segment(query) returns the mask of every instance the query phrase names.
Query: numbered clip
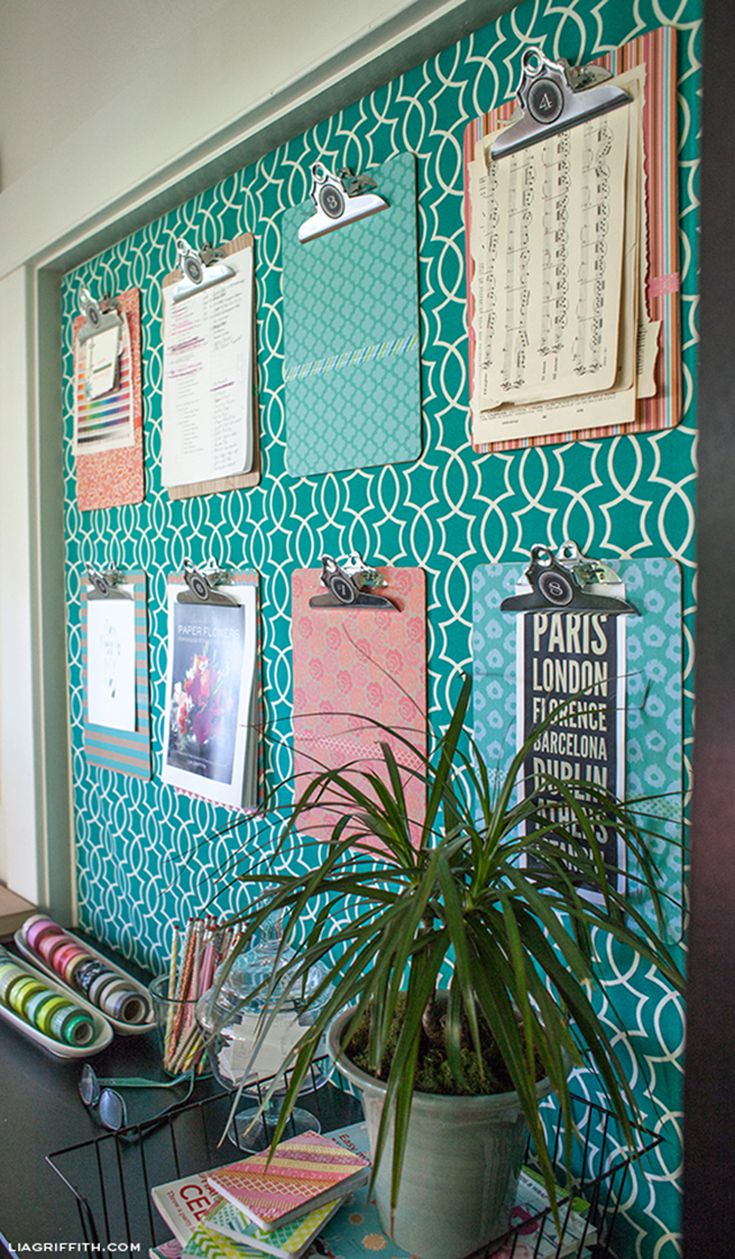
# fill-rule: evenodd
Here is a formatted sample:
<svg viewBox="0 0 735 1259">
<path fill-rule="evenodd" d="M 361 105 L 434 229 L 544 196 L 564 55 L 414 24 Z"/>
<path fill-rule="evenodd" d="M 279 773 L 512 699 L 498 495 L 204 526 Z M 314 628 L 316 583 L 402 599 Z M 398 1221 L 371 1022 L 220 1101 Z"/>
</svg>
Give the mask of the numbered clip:
<svg viewBox="0 0 735 1259">
<path fill-rule="evenodd" d="M 226 573 L 218 567 L 213 559 L 198 570 L 188 557 L 184 562 L 184 578 L 187 588 L 177 595 L 177 602 L 192 605 L 225 606 L 238 606 L 237 600 L 231 596 L 214 588 L 226 580 Z"/>
<path fill-rule="evenodd" d="M 540 50 L 529 48 L 523 52 L 521 81 L 517 90 L 517 122 L 515 113 L 509 126 L 503 129 L 492 144 L 491 156 L 495 160 L 517 151 L 553 134 L 628 103 L 631 98 L 623 89 L 604 80 L 611 78 L 609 72 L 600 67 L 590 66 L 574 69 L 563 59 L 552 61 Z"/>
<path fill-rule="evenodd" d="M 530 563 L 522 580 L 516 588 L 518 593 L 505 599 L 501 604 L 501 611 L 525 612 L 534 611 L 585 612 L 597 611 L 612 614 L 638 614 L 637 610 L 626 598 L 625 586 L 615 571 L 604 562 L 586 557 L 574 541 L 565 541 L 556 556 L 548 546 L 538 544 L 532 548 Z"/>
<path fill-rule="evenodd" d="M 387 597 L 373 592 L 386 583 L 375 568 L 369 567 L 358 553 L 354 553 L 339 564 L 331 555 L 322 556 L 321 584 L 326 588 L 327 594 L 311 596 L 309 606 L 313 608 L 336 608 L 357 609 L 368 608 L 398 611 L 396 605 Z"/>
<path fill-rule="evenodd" d="M 190 247 L 184 238 L 178 238 L 176 242 L 178 266 L 184 276 L 173 288 L 173 301 L 177 303 L 195 294 L 203 291 L 235 275 L 235 268 L 225 260 L 222 251 L 206 245 L 200 252 Z"/>
<path fill-rule="evenodd" d="M 79 309 L 84 319 L 84 323 L 80 326 L 78 334 L 78 341 L 81 346 L 91 338 L 114 327 L 121 333 L 122 327 L 122 319 L 117 302 L 107 294 L 96 300 L 88 286 L 84 285 L 80 288 L 79 299 Z M 118 356 L 122 350 L 122 338 L 119 334 L 118 341 Z"/>
<path fill-rule="evenodd" d="M 87 570 L 87 579 L 92 589 L 87 592 L 87 600 L 92 601 L 104 599 L 112 600 L 131 599 L 132 595 L 120 589 L 119 586 L 123 579 L 121 574 L 113 568 L 105 572 L 99 571 L 88 565 Z"/>
<path fill-rule="evenodd" d="M 310 193 L 316 212 L 299 227 L 298 236 L 300 242 L 305 243 L 343 226 L 388 208 L 388 202 L 380 195 L 370 190 L 377 188 L 377 181 L 368 175 L 356 176 L 346 168 L 334 175 L 322 161 L 316 161 L 311 168 L 312 183 Z"/>
</svg>

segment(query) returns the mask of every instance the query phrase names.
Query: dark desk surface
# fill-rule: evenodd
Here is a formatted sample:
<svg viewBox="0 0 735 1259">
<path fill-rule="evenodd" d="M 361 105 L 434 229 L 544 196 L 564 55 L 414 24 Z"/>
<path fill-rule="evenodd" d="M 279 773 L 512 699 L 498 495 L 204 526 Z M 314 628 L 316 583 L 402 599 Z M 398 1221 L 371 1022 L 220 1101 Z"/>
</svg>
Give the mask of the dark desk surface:
<svg viewBox="0 0 735 1259">
<path fill-rule="evenodd" d="M 82 1063 L 58 1060 L 26 1039 L 5 1023 L 0 1026 L 0 1250 L 33 1243 L 84 1242 L 85 1238 L 78 1206 L 72 1193 L 45 1160 L 47 1154 L 90 1141 L 102 1132 L 79 1099 L 78 1084 Z M 146 1256 L 152 1237 L 158 1245 L 171 1233 L 149 1208 L 146 1182 L 157 1184 L 238 1157 L 236 1148 L 226 1141 L 217 1149 L 227 1113 L 227 1102 L 210 1101 L 218 1091 L 212 1080 L 198 1080 L 194 1097 L 205 1102 L 203 1109 L 179 1115 L 175 1123 L 152 1131 L 142 1143 L 127 1144 L 110 1134 L 98 1147 L 84 1147 L 55 1161 L 70 1181 L 89 1199 L 102 1243 L 106 1242 L 105 1230 L 109 1224 L 110 1240 L 139 1242 L 138 1254 Z M 91 1060 L 99 1077 L 135 1075 L 163 1079 L 155 1032 L 139 1036 L 115 1037 L 109 1047 Z M 359 1105 L 328 1087 L 319 1091 L 323 1130 L 360 1119 Z M 141 1122 L 173 1099 L 172 1092 L 128 1091 L 126 1098 L 131 1123 Z M 111 1219 L 104 1221 L 103 1195 L 107 1200 Z M 121 1198 L 120 1185 L 126 1186 L 127 1202 Z M 129 966 L 139 979 L 146 978 Z"/>
</svg>

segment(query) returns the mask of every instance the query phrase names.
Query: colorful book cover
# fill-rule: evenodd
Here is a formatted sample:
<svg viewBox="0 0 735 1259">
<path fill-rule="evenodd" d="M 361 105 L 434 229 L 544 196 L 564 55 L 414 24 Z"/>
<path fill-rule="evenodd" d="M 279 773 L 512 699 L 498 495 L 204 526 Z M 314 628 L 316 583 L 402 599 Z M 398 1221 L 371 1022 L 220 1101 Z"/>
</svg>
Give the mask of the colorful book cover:
<svg viewBox="0 0 735 1259">
<path fill-rule="evenodd" d="M 592 1245 L 596 1239 L 596 1230 L 586 1217 L 590 1204 L 580 1197 L 574 1198 L 571 1203 L 560 1205 L 561 1229 L 557 1229 L 551 1214 L 543 1214 L 549 1210 L 549 1199 L 541 1177 L 529 1168 L 522 1168 L 515 1201 L 510 1220 L 511 1234 L 493 1254 L 491 1259 L 561 1259 L 565 1256 L 578 1255 L 581 1243 Z"/>
<path fill-rule="evenodd" d="M 319 1234 L 327 1222 L 342 1204 L 343 1199 L 339 1198 L 323 1205 L 291 1222 L 267 1231 L 260 1229 L 252 1222 L 230 1201 L 223 1199 L 204 1216 L 205 1227 L 247 1247 L 275 1256 L 279 1259 L 301 1259 L 313 1238 Z"/>
<path fill-rule="evenodd" d="M 209 1174 L 208 1181 L 212 1188 L 233 1203 L 261 1228 L 268 1230 L 285 1223 L 324 1203 L 343 1196 L 368 1180 L 370 1172 L 370 1162 L 362 1155 L 346 1149 L 343 1144 L 314 1132 L 308 1132 L 281 1143 L 271 1156 L 268 1150 Z"/>
<path fill-rule="evenodd" d="M 300 1259 L 310 1243 L 340 1207 L 343 1201 L 340 1197 L 333 1202 L 326 1202 L 315 1210 L 275 1229 L 259 1229 L 238 1207 L 224 1199 L 203 1217 L 205 1227 L 251 1249 L 261 1250 L 280 1259 Z"/>
<path fill-rule="evenodd" d="M 183 1251 L 182 1259 L 262 1259 L 262 1253 L 241 1245 L 204 1226 L 200 1225 L 192 1234 Z"/>
<path fill-rule="evenodd" d="M 183 1250 L 181 1242 L 176 1238 L 172 1238 L 156 1247 L 149 1248 L 149 1259 L 182 1259 Z"/>
<path fill-rule="evenodd" d="M 220 1195 L 208 1184 L 207 1173 L 200 1173 L 155 1187 L 151 1191 L 151 1199 L 159 1213 L 171 1229 L 179 1243 L 186 1244 L 209 1210 L 221 1201 Z"/>
</svg>

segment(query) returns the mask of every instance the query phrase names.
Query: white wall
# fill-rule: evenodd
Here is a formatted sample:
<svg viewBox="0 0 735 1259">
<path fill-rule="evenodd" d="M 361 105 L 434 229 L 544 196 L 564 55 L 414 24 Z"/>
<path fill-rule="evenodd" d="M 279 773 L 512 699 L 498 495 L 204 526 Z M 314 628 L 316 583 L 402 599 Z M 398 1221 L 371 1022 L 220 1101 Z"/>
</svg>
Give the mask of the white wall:
<svg viewBox="0 0 735 1259">
<path fill-rule="evenodd" d="M 110 97 L 119 97 L 142 72 L 152 69 L 184 40 L 204 21 L 215 22 L 225 0 L 0 0 L 0 190 L 45 158 Z"/>
<path fill-rule="evenodd" d="M 62 582 L 58 278 L 70 267 L 324 117 L 511 7 L 516 0 L 0 0 L 0 434 L 0 661 L 0 876 L 15 890 L 65 916 L 72 914 L 66 691 L 64 668 L 65 614 Z"/>
<path fill-rule="evenodd" d="M 28 767 L 35 764 L 35 687 L 33 656 L 33 594 L 29 581 L 31 541 L 29 528 L 32 460 L 28 426 L 11 422 L 14 416 L 24 416 L 30 408 L 31 366 L 24 362 L 27 324 L 31 317 L 27 279 L 22 270 L 0 283 L 0 379 L 8 383 L 3 391 L 2 458 L 0 465 L 0 648 L 3 694 L 0 703 L 0 876 L 20 894 L 34 898 L 38 882 L 37 857 L 35 840 L 37 820 L 35 774 L 29 776 Z M 20 842 L 8 843 L 12 835 Z"/>
</svg>

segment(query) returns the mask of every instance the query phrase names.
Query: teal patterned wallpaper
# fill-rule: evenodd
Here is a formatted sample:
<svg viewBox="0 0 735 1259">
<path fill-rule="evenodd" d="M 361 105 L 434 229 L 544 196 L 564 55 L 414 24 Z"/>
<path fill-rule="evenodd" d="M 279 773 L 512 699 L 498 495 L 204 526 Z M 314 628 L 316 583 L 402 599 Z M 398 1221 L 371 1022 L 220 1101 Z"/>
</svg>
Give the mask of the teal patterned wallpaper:
<svg viewBox="0 0 735 1259">
<path fill-rule="evenodd" d="M 227 568 L 254 567 L 261 573 L 263 677 L 267 718 L 279 733 L 268 747 L 267 772 L 271 784 L 290 772 L 290 576 L 295 567 L 316 565 L 322 553 L 361 550 L 375 563 L 424 565 L 428 575 L 430 716 L 441 727 L 470 656 L 472 570 L 486 560 L 521 560 L 535 542 L 573 535 L 584 548 L 610 557 L 672 555 L 684 568 L 685 749 L 689 768 L 692 726 L 694 533 L 700 3 L 693 0 L 531 0 L 510 13 L 77 268 L 63 282 L 66 579 L 73 782 L 80 924 L 139 962 L 158 965 L 168 952 L 170 924 L 200 910 L 216 890 L 213 876 L 241 842 L 232 835 L 198 846 L 228 815 L 214 807 L 179 795 L 161 783 L 165 663 L 165 582 L 190 554 L 196 563 L 212 555 Z M 578 63 L 665 22 L 679 27 L 680 203 L 685 414 L 679 429 L 659 434 L 580 443 L 479 457 L 470 448 L 468 431 L 461 134 L 468 119 L 513 94 L 523 47 L 530 42 Z M 424 447 L 417 462 L 299 479 L 286 474 L 281 275 L 282 213 L 307 197 L 309 164 L 321 155 L 334 166 L 371 167 L 408 148 L 417 155 Z M 172 503 L 161 486 L 161 279 L 175 264 L 174 238 L 223 241 L 245 230 L 255 233 L 263 477 L 258 489 Z M 100 293 L 139 286 L 142 298 L 146 500 L 139 506 L 79 514 L 72 453 L 72 325 L 81 283 Z M 154 778 L 147 784 L 87 766 L 83 752 L 80 584 L 86 562 L 148 572 Z M 610 949 L 604 956 L 611 1005 L 622 1012 L 628 1031 L 619 1038 L 650 1122 L 665 1138 L 650 1164 L 633 1172 L 624 1204 L 624 1255 L 670 1259 L 679 1253 L 680 1137 L 683 1028 L 681 1007 L 644 967 Z M 278 831 L 275 818 L 258 840 L 266 852 Z M 223 908 L 235 903 L 231 887 L 217 897 Z M 647 1066 L 648 1097 L 634 1051 Z"/>
</svg>

